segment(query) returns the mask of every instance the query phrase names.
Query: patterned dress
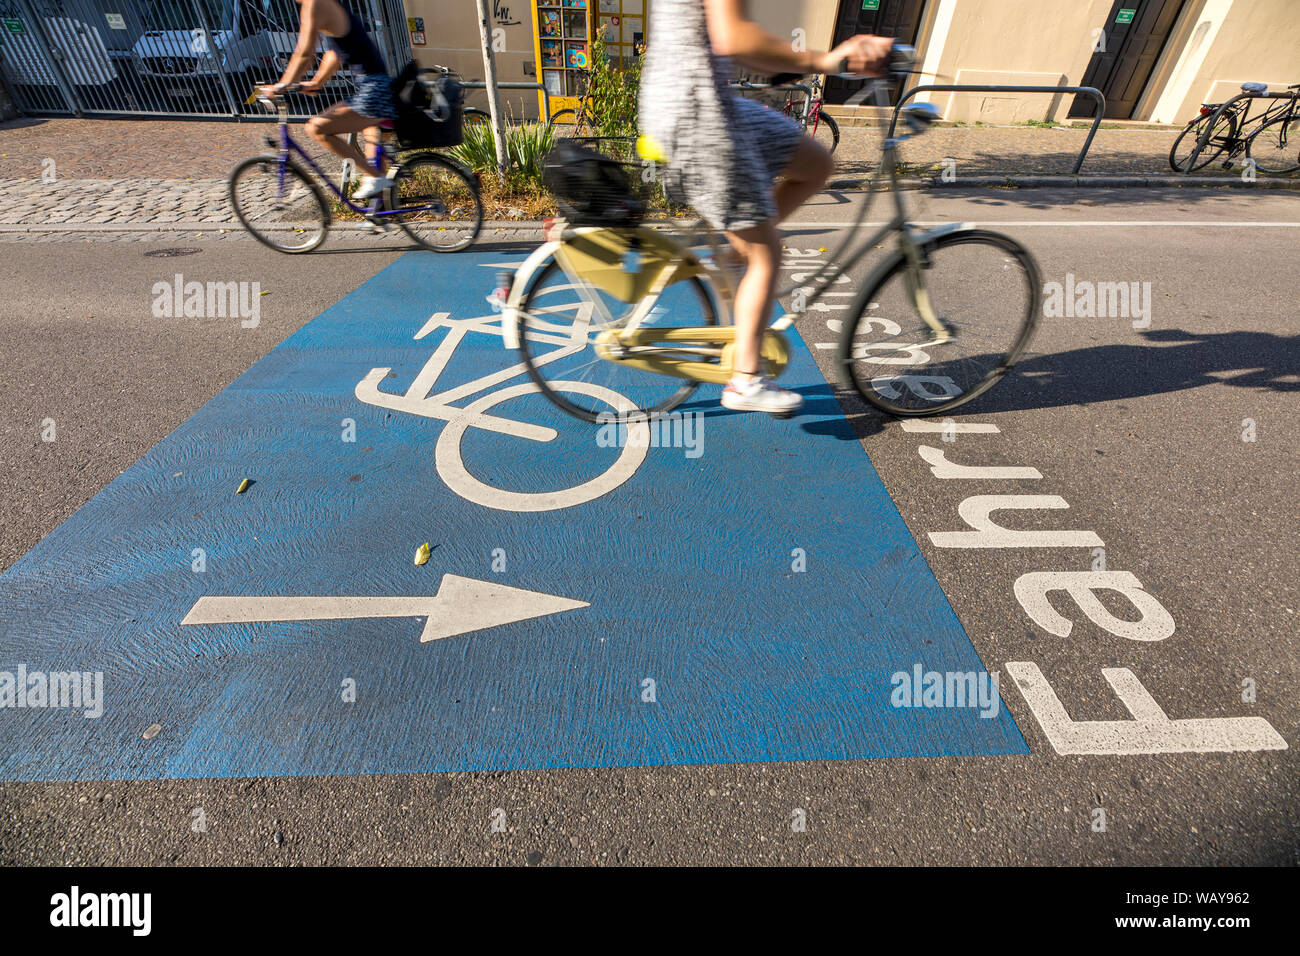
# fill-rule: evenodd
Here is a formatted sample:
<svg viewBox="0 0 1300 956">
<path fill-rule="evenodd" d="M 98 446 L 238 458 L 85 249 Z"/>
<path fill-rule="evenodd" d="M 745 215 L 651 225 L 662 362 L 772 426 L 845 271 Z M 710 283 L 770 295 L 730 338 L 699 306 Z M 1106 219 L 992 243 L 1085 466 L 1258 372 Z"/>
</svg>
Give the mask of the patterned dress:
<svg viewBox="0 0 1300 956">
<path fill-rule="evenodd" d="M 690 205 L 714 227 L 728 232 L 753 227 L 777 215 L 772 181 L 788 166 L 803 135 L 801 128 L 782 114 L 735 95 L 727 86 L 733 73 L 729 59 L 713 54 L 709 41 L 704 0 L 655 0 L 650 15 L 649 41 L 640 93 L 640 127 L 669 158 L 671 170 Z"/>
</svg>

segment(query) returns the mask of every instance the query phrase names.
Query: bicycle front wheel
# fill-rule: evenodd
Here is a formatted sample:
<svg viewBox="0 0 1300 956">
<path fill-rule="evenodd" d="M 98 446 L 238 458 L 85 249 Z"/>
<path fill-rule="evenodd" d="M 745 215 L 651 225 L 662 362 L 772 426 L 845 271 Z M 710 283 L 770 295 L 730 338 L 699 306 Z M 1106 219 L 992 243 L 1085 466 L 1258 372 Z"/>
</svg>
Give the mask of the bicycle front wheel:
<svg viewBox="0 0 1300 956">
<path fill-rule="evenodd" d="M 824 113 L 819 113 L 808 122 L 807 133 L 830 153 L 834 153 L 839 144 L 840 138 L 840 132 L 837 122 L 830 116 Z"/>
<path fill-rule="evenodd" d="M 474 243 L 482 227 L 484 211 L 478 185 L 472 175 L 443 157 L 433 154 L 423 154 L 402 162 L 395 176 L 396 183 L 393 189 L 394 210 L 391 215 L 408 235 L 423 248 L 438 252 L 456 252 Z"/>
<path fill-rule="evenodd" d="M 282 166 L 278 157 L 266 155 L 248 159 L 239 164 L 232 173 L 229 182 L 229 197 L 236 216 L 254 238 L 269 247 L 285 253 L 303 253 L 317 248 L 327 233 L 331 217 L 324 198 L 315 183 L 300 168 L 288 161 Z"/>
<path fill-rule="evenodd" d="M 1260 171 L 1272 174 L 1283 174 L 1300 170 L 1300 115 L 1280 117 L 1266 124 L 1250 139 L 1247 149 L 1248 156 Z"/>
<path fill-rule="evenodd" d="M 626 397 L 631 407 L 620 418 L 670 411 L 688 397 L 698 385 L 695 381 L 672 377 L 627 363 L 602 358 L 595 349 L 600 334 L 624 327 L 638 304 L 623 302 L 577 275 L 569 274 L 554 257 L 538 268 L 520 300 L 516 330 L 521 355 L 531 378 L 557 407 L 581 419 L 595 423 L 611 413 L 609 404 L 598 397 L 600 393 L 614 392 Z M 711 286 L 695 276 L 665 288 L 638 328 L 644 330 L 673 326 L 717 326 L 716 297 Z M 706 347 L 694 352 L 674 350 L 671 355 L 703 361 L 719 361 Z M 629 358 L 634 360 L 655 355 L 653 342 L 639 346 Z M 586 394 L 564 387 L 574 381 L 591 387 Z"/>
<path fill-rule="evenodd" d="M 866 402 L 896 416 L 920 416 L 948 412 L 992 388 L 1022 355 L 1038 323 L 1041 284 L 1036 263 L 1026 250 L 1009 237 L 980 229 L 943 235 L 919 248 L 920 261 L 914 266 L 900 250 L 878 267 L 852 308 L 856 319 L 845 323 L 839 350 L 840 369 Z M 927 312 L 940 328 L 936 330 L 923 316 Z"/>
</svg>

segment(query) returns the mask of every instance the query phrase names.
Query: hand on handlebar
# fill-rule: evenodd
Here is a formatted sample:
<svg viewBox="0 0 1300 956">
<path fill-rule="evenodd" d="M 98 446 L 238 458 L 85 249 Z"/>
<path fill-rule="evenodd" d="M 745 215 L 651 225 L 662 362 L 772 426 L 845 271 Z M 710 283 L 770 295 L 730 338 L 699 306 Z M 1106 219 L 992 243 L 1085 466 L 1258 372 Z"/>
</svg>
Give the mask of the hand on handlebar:
<svg viewBox="0 0 1300 956">
<path fill-rule="evenodd" d="M 892 38 L 864 34 L 855 36 L 837 46 L 825 56 L 820 72 L 832 74 L 847 73 L 857 75 L 880 76 L 886 72 L 894 42 Z"/>
</svg>

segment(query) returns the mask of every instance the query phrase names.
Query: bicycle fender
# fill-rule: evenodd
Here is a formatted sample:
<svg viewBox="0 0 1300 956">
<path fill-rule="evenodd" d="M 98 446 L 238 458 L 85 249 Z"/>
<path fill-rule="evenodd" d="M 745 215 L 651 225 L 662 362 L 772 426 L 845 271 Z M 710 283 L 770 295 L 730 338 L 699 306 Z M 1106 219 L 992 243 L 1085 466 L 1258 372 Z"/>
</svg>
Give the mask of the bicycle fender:
<svg viewBox="0 0 1300 956">
<path fill-rule="evenodd" d="M 850 307 L 850 318 L 844 321 L 841 330 L 836 363 L 837 373 L 840 383 L 847 388 L 853 387 L 850 370 L 852 343 L 858 319 L 869 305 L 867 297 L 904 256 L 901 250 L 896 249 L 876 266 L 860 285 L 861 292 Z M 968 222 L 944 223 L 913 237 L 915 243 L 923 248 L 947 236 L 959 233 L 979 231 L 976 224 Z"/>
<path fill-rule="evenodd" d="M 841 385 L 849 389 L 854 388 L 850 370 L 852 342 L 856 330 L 857 320 L 869 305 L 868 296 L 884 278 L 904 257 L 901 250 L 896 249 L 876 265 L 860 285 L 861 290 L 850 308 L 849 317 L 844 320 L 841 329 L 836 359 L 837 376 Z M 951 226 L 960 226 L 964 224 L 949 224 L 948 227 L 938 227 L 934 232 L 942 230 L 955 231 Z"/>
<path fill-rule="evenodd" d="M 518 350 L 520 346 L 518 330 L 520 303 L 533 277 L 538 271 L 554 254 L 560 245 L 560 241 L 550 241 L 543 244 L 532 252 L 516 271 L 508 299 L 502 311 L 502 325 L 503 341 L 506 348 L 512 350 Z"/>
</svg>

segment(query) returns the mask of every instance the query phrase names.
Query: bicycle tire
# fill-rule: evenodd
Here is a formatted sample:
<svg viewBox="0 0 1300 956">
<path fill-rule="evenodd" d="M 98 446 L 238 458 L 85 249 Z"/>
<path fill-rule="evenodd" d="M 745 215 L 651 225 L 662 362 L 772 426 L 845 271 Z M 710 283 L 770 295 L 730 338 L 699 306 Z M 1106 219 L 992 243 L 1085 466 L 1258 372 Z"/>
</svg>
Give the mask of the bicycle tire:
<svg viewBox="0 0 1300 956">
<path fill-rule="evenodd" d="M 938 237 L 926 243 L 921 250 L 931 269 L 936 252 L 966 244 L 982 244 L 996 247 L 1002 255 L 1017 262 L 1025 280 L 1026 307 L 1018 328 L 1007 347 L 979 380 L 943 401 L 930 403 L 922 407 L 907 407 L 889 400 L 883 388 L 875 384 L 883 379 L 896 391 L 901 392 L 886 375 L 864 381 L 858 373 L 854 342 L 865 319 L 867 335 L 872 335 L 871 324 L 882 321 L 882 316 L 869 314 L 884 288 L 909 265 L 902 250 L 895 250 L 868 278 L 861 293 L 851 308 L 855 319 L 843 325 L 837 358 L 841 375 L 867 403 L 888 414 L 900 417 L 920 417 L 948 412 L 972 400 L 992 388 L 1019 359 L 1031 340 L 1039 320 L 1042 283 L 1036 261 L 1018 242 L 1002 234 L 983 230 L 965 230 Z M 958 284 L 966 288 L 969 295 L 980 299 L 983 290 L 977 290 L 978 282 L 968 274 L 962 276 Z M 876 370 L 881 373 L 890 368 L 904 367 L 916 369 L 917 365 L 898 362 Z M 905 348 L 925 354 L 923 343 Z M 962 338 L 962 327 L 957 325 L 957 341 Z M 909 382 L 908 390 L 920 397 Z"/>
<path fill-rule="evenodd" d="M 557 137 L 562 136 L 566 138 L 585 138 L 594 135 L 594 130 L 589 123 L 585 111 L 581 113 L 572 108 L 566 108 L 557 111 L 551 115 L 548 121 L 548 129 Z M 572 122 L 556 122 L 566 116 Z"/>
<path fill-rule="evenodd" d="M 446 157 L 435 153 L 420 153 L 404 159 L 397 172 L 391 194 L 399 206 L 391 215 L 411 239 L 423 248 L 442 253 L 461 251 L 474 243 L 481 231 L 484 219 L 484 209 L 479 186 L 473 175 Z M 445 241 L 435 241 L 441 234 Z M 415 227 L 422 227 L 423 235 Z"/>
<path fill-rule="evenodd" d="M 287 254 L 310 252 L 319 247 L 328 232 L 332 217 L 324 196 L 315 182 L 304 170 L 291 160 L 287 161 L 285 171 L 287 176 L 298 181 L 307 189 L 320 222 L 319 230 L 297 243 L 285 243 L 274 239 L 275 234 L 295 235 L 284 229 L 275 229 L 268 233 L 261 230 L 271 222 L 285 222 L 276 203 L 271 203 L 267 209 L 260 212 L 247 208 L 248 204 L 241 200 L 239 189 L 241 180 L 250 169 L 263 168 L 278 179 L 279 156 L 263 155 L 249 158 L 238 164 L 230 175 L 228 186 L 228 198 L 239 221 L 250 234 L 265 246 Z M 306 196 L 298 200 L 310 210 L 312 205 Z"/>
<path fill-rule="evenodd" d="M 839 145 L 840 139 L 840 130 L 834 118 L 822 112 L 810 122 L 806 133 L 833 154 Z"/>
<path fill-rule="evenodd" d="M 1300 113 L 1290 115 L 1281 115 L 1265 124 L 1250 136 L 1247 145 L 1247 157 L 1253 161 L 1257 169 L 1268 174 L 1285 174 L 1300 170 Z M 1263 159 L 1256 155 L 1255 143 L 1262 140 L 1260 149 L 1265 152 Z M 1286 157 L 1292 157 L 1293 162 Z"/>
<path fill-rule="evenodd" d="M 1205 167 L 1218 158 L 1227 150 L 1225 146 L 1208 143 L 1197 158 L 1198 162 L 1194 168 L 1184 169 L 1205 128 L 1213 118 L 1213 114 L 1207 114 L 1190 124 L 1176 139 L 1169 154 L 1169 163 L 1175 172 L 1195 172 Z M 1226 139 L 1236 139 L 1236 116 L 1229 112 L 1220 121 L 1220 128 L 1226 122 Z M 1195 134 L 1183 149 L 1184 141 L 1194 130 Z M 1211 135 L 1211 140 L 1224 135 L 1220 132 Z"/>
<path fill-rule="evenodd" d="M 476 108 L 465 108 L 462 113 L 462 125 L 467 128 L 471 128 L 479 126 L 484 126 L 490 129 L 492 125 L 491 117 L 489 112 Z"/>
<path fill-rule="evenodd" d="M 537 271 L 520 301 L 516 319 L 515 334 L 518 347 L 529 377 L 549 400 L 568 414 L 587 422 L 598 422 L 603 412 L 580 406 L 566 397 L 561 387 L 552 387 L 552 382 L 566 382 L 574 378 L 574 367 L 568 364 L 540 362 L 546 354 L 535 354 L 531 347 L 528 322 L 535 298 L 557 271 L 565 280 L 569 279 L 553 255 L 543 268 Z M 607 382 L 599 385 L 626 396 L 635 410 L 634 414 L 641 417 L 670 411 L 691 395 L 700 384 L 694 380 L 674 379 L 648 371 L 633 370 L 645 381 L 667 380 L 681 384 L 662 401 L 643 403 L 637 400 L 641 387 L 629 388 L 626 382 Z M 698 275 L 680 284 L 690 284 L 706 310 L 702 326 L 717 326 L 719 311 L 715 304 L 717 297 Z M 621 367 L 619 363 L 607 361 L 596 356 L 589 343 L 586 349 L 590 358 L 580 369 L 590 367 L 612 371 Z M 541 370 L 551 364 L 556 366 L 553 379 L 549 379 Z"/>
</svg>

